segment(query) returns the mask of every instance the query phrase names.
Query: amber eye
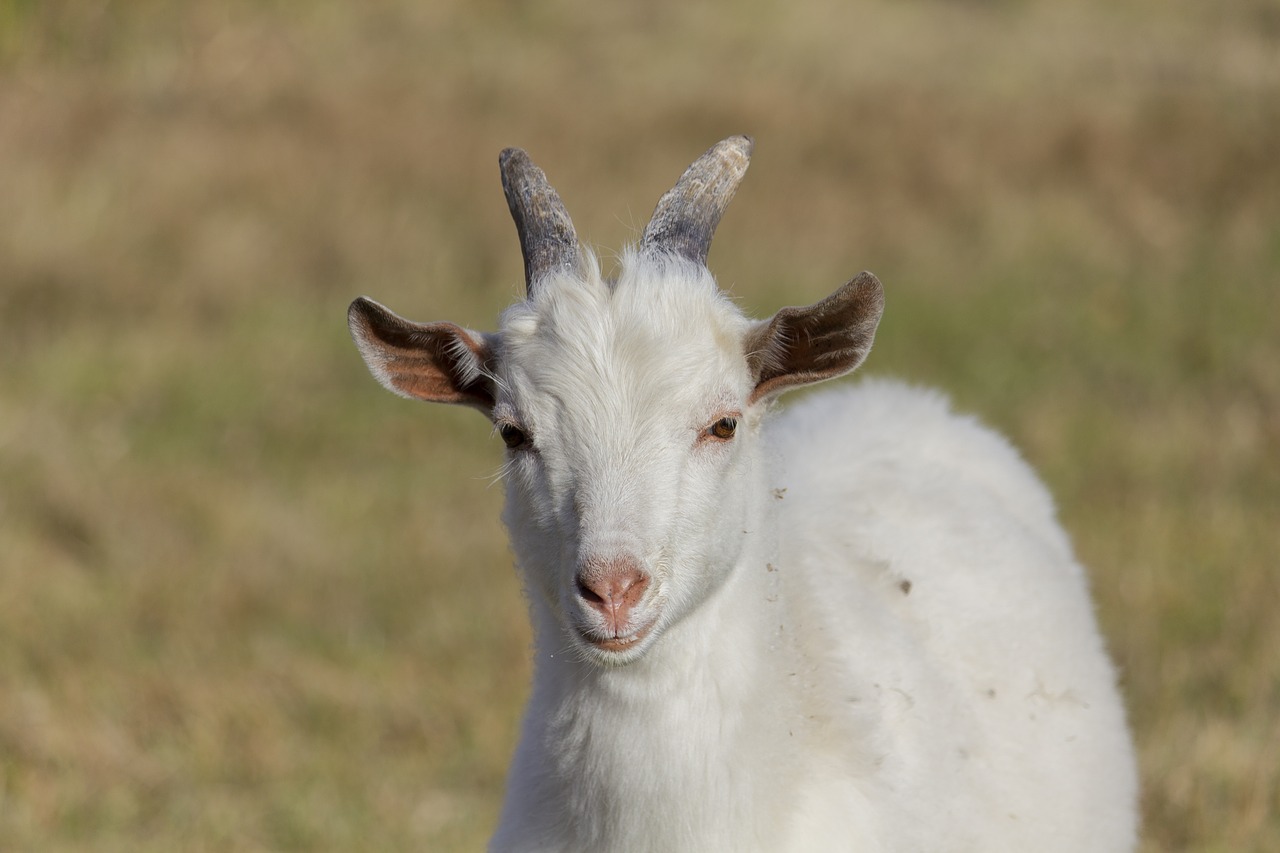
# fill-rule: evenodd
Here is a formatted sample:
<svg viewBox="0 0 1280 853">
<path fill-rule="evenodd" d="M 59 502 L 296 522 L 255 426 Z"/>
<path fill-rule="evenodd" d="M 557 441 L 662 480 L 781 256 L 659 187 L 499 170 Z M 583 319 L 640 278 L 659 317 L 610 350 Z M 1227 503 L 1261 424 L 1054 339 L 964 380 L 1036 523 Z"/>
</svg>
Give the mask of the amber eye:
<svg viewBox="0 0 1280 853">
<path fill-rule="evenodd" d="M 519 428 L 511 424 L 503 424 L 499 426 L 499 431 L 504 442 L 508 448 L 513 449 L 519 448 L 528 443 L 528 438 L 525 432 Z"/>
<path fill-rule="evenodd" d="M 733 417 L 723 417 L 710 426 L 708 431 L 710 436 L 723 440 L 731 439 L 735 433 L 737 425 L 737 419 Z"/>
</svg>

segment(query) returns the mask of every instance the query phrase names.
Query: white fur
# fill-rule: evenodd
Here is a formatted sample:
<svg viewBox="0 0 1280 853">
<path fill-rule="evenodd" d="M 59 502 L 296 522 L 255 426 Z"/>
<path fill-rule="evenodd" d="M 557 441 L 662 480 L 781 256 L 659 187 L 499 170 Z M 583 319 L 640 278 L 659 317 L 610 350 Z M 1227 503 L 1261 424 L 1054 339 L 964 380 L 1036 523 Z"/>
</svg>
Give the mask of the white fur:
<svg viewBox="0 0 1280 853">
<path fill-rule="evenodd" d="M 514 451 L 508 464 L 505 519 L 530 601 L 536 644 L 534 683 L 493 849 L 528 851 L 943 851 L 1100 853 L 1133 849 L 1136 829 L 1134 759 L 1112 671 L 1096 627 L 1085 583 L 1046 491 L 1007 443 L 969 418 L 954 415 L 939 394 L 875 380 L 814 395 L 769 420 L 763 404 L 747 405 L 752 381 L 742 350 L 750 322 L 719 291 L 703 267 L 628 253 L 617 283 L 605 282 L 589 256 L 581 276 L 544 279 L 531 300 L 506 311 L 497 341 L 495 422 L 519 424 L 537 451 Z M 632 622 L 654 621 L 654 630 L 627 652 L 608 654 L 580 639 L 594 617 L 574 596 L 574 569 L 589 555 L 635 556 L 653 578 Z M 707 426 L 728 411 L 740 411 L 738 435 L 726 442 L 701 440 Z"/>
</svg>

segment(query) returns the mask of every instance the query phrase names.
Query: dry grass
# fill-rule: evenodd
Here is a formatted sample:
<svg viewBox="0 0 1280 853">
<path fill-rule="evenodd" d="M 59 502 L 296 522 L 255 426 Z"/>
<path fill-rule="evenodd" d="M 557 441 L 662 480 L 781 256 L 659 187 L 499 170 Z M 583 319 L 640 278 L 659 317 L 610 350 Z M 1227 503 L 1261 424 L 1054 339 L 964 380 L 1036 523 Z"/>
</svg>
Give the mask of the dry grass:
<svg viewBox="0 0 1280 853">
<path fill-rule="evenodd" d="M 657 197 L 695 153 L 729 132 L 753 132 L 758 156 L 712 252 L 712 268 L 755 314 L 817 298 L 863 267 L 887 283 L 889 311 L 869 369 L 939 385 L 1014 437 L 1050 481 L 1087 564 L 1132 710 L 1145 776 L 1146 850 L 1280 850 L 1280 340 L 1280 6 L 1273 2 L 992 2 L 502 3 L 17 2 L 0 8 L 0 850 L 477 849 L 494 818 L 527 676 L 525 616 L 496 520 L 498 444 L 471 412 L 417 409 L 376 389 L 345 338 L 344 305 L 366 291 L 411 316 L 485 326 L 521 289 L 520 258 L 497 181 L 496 151 L 523 144 L 550 173 L 587 240 L 610 249 L 635 236 Z"/>
</svg>

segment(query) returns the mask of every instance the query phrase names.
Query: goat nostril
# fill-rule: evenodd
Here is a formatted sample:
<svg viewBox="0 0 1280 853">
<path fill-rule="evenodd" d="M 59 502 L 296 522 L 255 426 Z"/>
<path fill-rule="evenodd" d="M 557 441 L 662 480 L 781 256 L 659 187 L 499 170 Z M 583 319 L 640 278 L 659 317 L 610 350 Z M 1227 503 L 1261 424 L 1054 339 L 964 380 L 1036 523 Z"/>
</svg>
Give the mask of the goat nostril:
<svg viewBox="0 0 1280 853">
<path fill-rule="evenodd" d="M 604 603 L 603 597 L 585 583 L 581 577 L 575 578 L 577 591 L 580 597 L 589 603 L 595 605 L 599 605 Z"/>
<path fill-rule="evenodd" d="M 650 579 L 645 572 L 633 564 L 620 562 L 615 564 L 598 564 L 590 566 L 575 577 L 575 590 L 580 599 L 588 606 L 602 613 L 625 617 L 626 613 L 639 602 L 649 585 Z"/>
</svg>

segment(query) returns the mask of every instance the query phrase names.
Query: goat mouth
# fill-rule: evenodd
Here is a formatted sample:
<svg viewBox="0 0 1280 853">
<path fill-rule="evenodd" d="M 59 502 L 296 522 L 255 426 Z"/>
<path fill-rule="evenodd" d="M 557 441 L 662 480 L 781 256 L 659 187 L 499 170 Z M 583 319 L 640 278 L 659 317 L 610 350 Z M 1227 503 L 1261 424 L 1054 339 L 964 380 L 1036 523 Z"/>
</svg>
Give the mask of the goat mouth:
<svg viewBox="0 0 1280 853">
<path fill-rule="evenodd" d="M 623 636 L 611 636 L 603 637 L 586 633 L 581 634 L 583 640 L 593 647 L 602 651 L 616 653 L 628 651 L 636 647 L 650 632 L 655 622 L 649 622 L 631 633 Z"/>
</svg>

